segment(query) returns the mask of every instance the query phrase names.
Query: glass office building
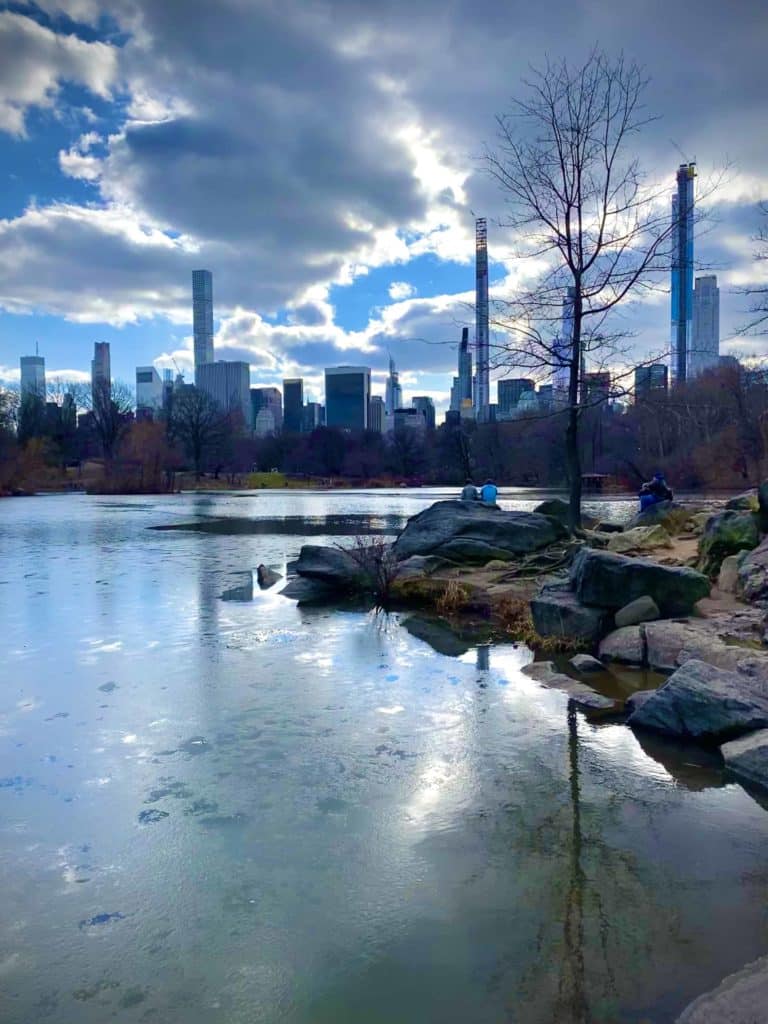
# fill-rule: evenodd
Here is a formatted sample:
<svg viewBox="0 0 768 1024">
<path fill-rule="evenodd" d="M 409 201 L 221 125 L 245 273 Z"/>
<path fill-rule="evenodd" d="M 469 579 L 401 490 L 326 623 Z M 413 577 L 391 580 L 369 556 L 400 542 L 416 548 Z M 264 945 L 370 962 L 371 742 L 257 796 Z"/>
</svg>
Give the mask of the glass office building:
<svg viewBox="0 0 768 1024">
<path fill-rule="evenodd" d="M 340 366 L 325 369 L 326 423 L 328 427 L 359 431 L 367 429 L 370 398 L 370 373 L 370 367 Z"/>
</svg>

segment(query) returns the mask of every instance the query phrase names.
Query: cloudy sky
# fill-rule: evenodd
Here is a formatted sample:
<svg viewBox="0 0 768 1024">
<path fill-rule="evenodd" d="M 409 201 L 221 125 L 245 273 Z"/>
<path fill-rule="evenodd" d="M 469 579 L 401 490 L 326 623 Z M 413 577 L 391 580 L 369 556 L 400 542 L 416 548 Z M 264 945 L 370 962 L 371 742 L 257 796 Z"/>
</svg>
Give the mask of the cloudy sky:
<svg viewBox="0 0 768 1024">
<path fill-rule="evenodd" d="M 595 45 L 640 61 L 650 75 L 647 106 L 660 117 L 637 142 L 639 157 L 652 176 L 671 184 L 680 160 L 695 158 L 703 175 L 728 163 L 728 181 L 718 194 L 715 221 L 696 253 L 716 268 L 721 283 L 723 350 L 746 347 L 730 340 L 744 317 L 745 300 L 735 289 L 755 277 L 752 236 L 759 226 L 758 202 L 768 199 L 768 81 L 764 73 L 768 18 L 764 1 L 556 0 L 539 4 L 497 0 L 42 0 L 0 4 L 0 377 L 17 373 L 18 357 L 40 347 L 50 374 L 88 370 L 94 340 L 111 342 L 113 375 L 131 382 L 136 364 L 191 367 L 191 270 L 201 266 L 213 270 L 217 357 L 249 360 L 254 385 L 303 374 L 309 393 L 321 398 L 322 367 L 359 362 L 374 368 L 374 390 L 382 391 L 388 350 L 400 367 L 407 394 L 429 394 L 445 405 L 461 326 L 472 318 L 474 215 L 488 217 L 492 285 L 500 295 L 513 279 L 507 236 L 494 223 L 504 218 L 503 198 L 482 167 L 483 146 L 494 144 L 496 115 L 507 111 L 529 67 L 548 56 L 582 60 Z M 666 345 L 669 316 L 666 296 L 626 311 L 639 350 Z"/>
</svg>

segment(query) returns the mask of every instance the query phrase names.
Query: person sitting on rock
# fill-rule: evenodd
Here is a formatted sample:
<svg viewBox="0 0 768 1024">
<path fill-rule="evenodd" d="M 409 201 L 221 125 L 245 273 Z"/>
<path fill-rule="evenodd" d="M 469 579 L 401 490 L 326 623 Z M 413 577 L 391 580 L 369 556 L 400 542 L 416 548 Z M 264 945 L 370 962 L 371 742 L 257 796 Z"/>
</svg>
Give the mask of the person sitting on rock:
<svg viewBox="0 0 768 1024">
<path fill-rule="evenodd" d="M 496 504 L 498 489 L 492 480 L 488 479 L 481 489 L 480 496 L 481 499 L 484 504 Z"/>
<path fill-rule="evenodd" d="M 641 512 L 642 511 L 661 501 L 673 501 L 673 493 L 667 484 L 663 473 L 657 472 L 651 481 L 642 484 L 639 494 Z"/>
<path fill-rule="evenodd" d="M 467 479 L 461 493 L 460 499 L 464 501 L 475 501 L 479 500 L 479 495 L 477 489 L 471 479 Z"/>
</svg>

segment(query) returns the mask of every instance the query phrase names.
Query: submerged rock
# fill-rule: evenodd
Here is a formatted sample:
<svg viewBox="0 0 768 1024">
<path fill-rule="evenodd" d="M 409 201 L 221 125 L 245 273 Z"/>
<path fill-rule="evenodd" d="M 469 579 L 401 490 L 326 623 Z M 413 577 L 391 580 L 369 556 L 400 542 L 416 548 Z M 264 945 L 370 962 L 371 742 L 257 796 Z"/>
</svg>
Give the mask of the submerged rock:
<svg viewBox="0 0 768 1024">
<path fill-rule="evenodd" d="M 416 555 L 435 555 L 460 564 L 474 564 L 483 565 L 494 559 L 509 561 L 521 555 L 537 551 L 567 537 L 567 530 L 556 520 L 538 513 L 508 512 L 477 502 L 439 501 L 410 519 L 393 546 L 393 553 L 399 562 Z"/>
<path fill-rule="evenodd" d="M 616 612 L 614 619 L 615 623 L 618 628 L 655 620 L 660 618 L 660 611 L 655 601 L 649 595 L 643 595 L 626 605 Z"/>
<path fill-rule="evenodd" d="M 768 1004 L 768 957 L 763 957 L 724 979 L 717 988 L 701 996 L 688 1006 L 678 1018 L 676 1024 L 762 1024 L 766 1019 L 766 1008 Z"/>
<path fill-rule="evenodd" d="M 604 632 L 607 619 L 606 614 L 602 609 L 587 606 L 581 603 L 571 591 L 564 587 L 544 588 L 539 595 L 530 601 L 530 607 L 534 628 L 540 637 L 549 637 L 554 636 L 592 643 L 596 642 Z"/>
<path fill-rule="evenodd" d="M 721 753 L 726 766 L 739 780 L 768 789 L 768 729 L 761 729 L 739 739 L 733 740 L 721 746 Z"/>
<path fill-rule="evenodd" d="M 588 709 L 605 711 L 612 710 L 617 706 L 615 701 L 597 693 L 585 684 L 574 679 L 558 671 L 552 662 L 535 662 L 523 667 L 522 673 L 534 679 L 543 685 L 560 690 L 578 705 Z"/>
<path fill-rule="evenodd" d="M 743 550 L 750 551 L 757 547 L 760 541 L 757 518 L 752 512 L 726 511 L 709 518 L 699 544 L 700 559 L 699 568 L 704 572 L 712 576 L 718 572 L 724 558 L 729 555 L 733 555 Z"/>
<path fill-rule="evenodd" d="M 741 674 L 725 671 L 698 660 L 690 660 L 678 669 L 662 686 L 631 715 L 627 722 L 634 727 L 646 728 L 670 735 L 703 740 L 722 740 L 768 726 L 768 687 Z"/>
<path fill-rule="evenodd" d="M 666 566 L 650 561 L 583 547 L 577 555 L 571 567 L 571 581 L 574 590 L 581 603 L 616 611 L 640 597 L 649 596 L 654 600 L 662 614 L 670 616 L 688 614 L 699 600 L 710 594 L 710 583 L 706 576 L 688 567 Z"/>
</svg>

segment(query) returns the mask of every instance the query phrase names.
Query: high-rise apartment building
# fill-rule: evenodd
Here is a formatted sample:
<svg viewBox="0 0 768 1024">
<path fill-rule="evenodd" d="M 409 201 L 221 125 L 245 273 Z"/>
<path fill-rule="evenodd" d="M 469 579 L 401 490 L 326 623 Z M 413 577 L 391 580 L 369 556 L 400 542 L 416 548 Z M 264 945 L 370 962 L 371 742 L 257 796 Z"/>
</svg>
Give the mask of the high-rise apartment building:
<svg viewBox="0 0 768 1024">
<path fill-rule="evenodd" d="M 552 379 L 553 393 L 553 401 L 555 405 L 562 405 L 567 404 L 569 395 L 571 364 L 573 353 L 573 340 L 575 287 L 568 287 L 562 303 L 561 329 L 553 344 L 554 364 Z"/>
<path fill-rule="evenodd" d="M 671 375 L 673 384 L 685 383 L 689 376 L 692 341 L 694 247 L 694 191 L 696 172 L 694 163 L 679 165 L 676 178 L 676 191 L 672 199 L 672 240 L 673 244 L 671 282 Z"/>
<path fill-rule="evenodd" d="M 302 378 L 283 379 L 283 430 L 287 433 L 300 433 L 303 428 L 303 410 L 304 402 Z"/>
<path fill-rule="evenodd" d="M 275 387 L 258 387 L 250 389 L 251 409 L 251 420 L 255 431 L 257 431 L 259 414 L 264 410 L 268 411 L 268 416 L 261 417 L 260 424 L 265 433 L 279 433 L 283 427 L 283 411 L 282 396 L 280 390 Z M 270 424 L 269 429 L 264 428 Z"/>
<path fill-rule="evenodd" d="M 434 403 L 431 397 L 427 396 L 415 396 L 412 400 L 412 406 L 423 418 L 427 430 L 434 430 L 436 425 L 436 415 Z"/>
<path fill-rule="evenodd" d="M 136 368 L 136 406 L 137 414 L 143 411 L 152 414 L 162 408 L 164 394 L 163 381 L 154 366 L 142 366 Z"/>
<path fill-rule="evenodd" d="M 380 396 L 371 396 L 369 404 L 368 423 L 368 429 L 373 432 L 380 434 L 384 432 L 385 422 L 385 404 L 384 399 Z"/>
<path fill-rule="evenodd" d="M 634 372 L 634 386 L 635 402 L 641 402 L 657 397 L 666 395 L 668 388 L 668 367 L 664 364 L 652 364 L 650 365 L 637 367 Z"/>
<path fill-rule="evenodd" d="M 477 379 L 475 399 L 475 409 L 476 419 L 481 422 L 486 421 L 489 415 L 488 408 L 490 404 L 490 351 L 489 328 L 488 252 L 487 247 L 487 226 L 485 218 L 477 218 L 476 223 L 476 375 Z"/>
<path fill-rule="evenodd" d="M 325 417 L 325 411 L 322 403 L 312 402 L 308 402 L 304 405 L 303 412 L 303 432 L 310 433 L 317 428 L 324 425 Z"/>
<path fill-rule="evenodd" d="M 386 382 L 385 393 L 385 416 L 392 417 L 395 411 L 403 407 L 402 388 L 399 382 L 399 375 L 394 361 L 390 356 L 389 363 L 389 374 Z"/>
<path fill-rule="evenodd" d="M 370 400 L 370 367 L 339 366 L 325 369 L 326 422 L 328 427 L 359 431 L 368 428 L 368 412 Z"/>
<path fill-rule="evenodd" d="M 46 396 L 45 363 L 44 357 L 36 356 L 24 356 L 20 358 L 20 393 L 22 398 L 26 395 L 34 395 L 44 401 Z"/>
<path fill-rule="evenodd" d="M 196 386 L 216 402 L 222 412 L 233 415 L 241 420 L 241 426 L 250 431 L 252 422 L 250 390 L 250 366 L 247 362 L 237 361 L 219 361 L 201 364 L 196 367 Z"/>
<path fill-rule="evenodd" d="M 535 392 L 535 383 L 533 379 L 519 378 L 498 380 L 497 389 L 497 399 L 498 409 L 502 416 L 507 415 L 515 411 L 523 395 L 527 392 Z"/>
<path fill-rule="evenodd" d="M 94 357 L 91 363 L 91 381 L 92 399 L 94 406 L 111 400 L 111 371 L 110 344 L 106 342 L 96 342 L 94 346 Z"/>
<path fill-rule="evenodd" d="M 203 365 L 213 363 L 214 359 L 214 348 L 212 274 L 209 270 L 196 270 L 192 272 L 193 296 L 193 327 L 195 378 L 195 383 L 199 385 L 198 368 Z"/>
<path fill-rule="evenodd" d="M 719 357 L 720 329 L 719 318 L 720 296 L 716 274 L 696 277 L 693 295 L 692 342 L 689 365 L 689 375 L 693 377 L 717 365 Z"/>
</svg>

